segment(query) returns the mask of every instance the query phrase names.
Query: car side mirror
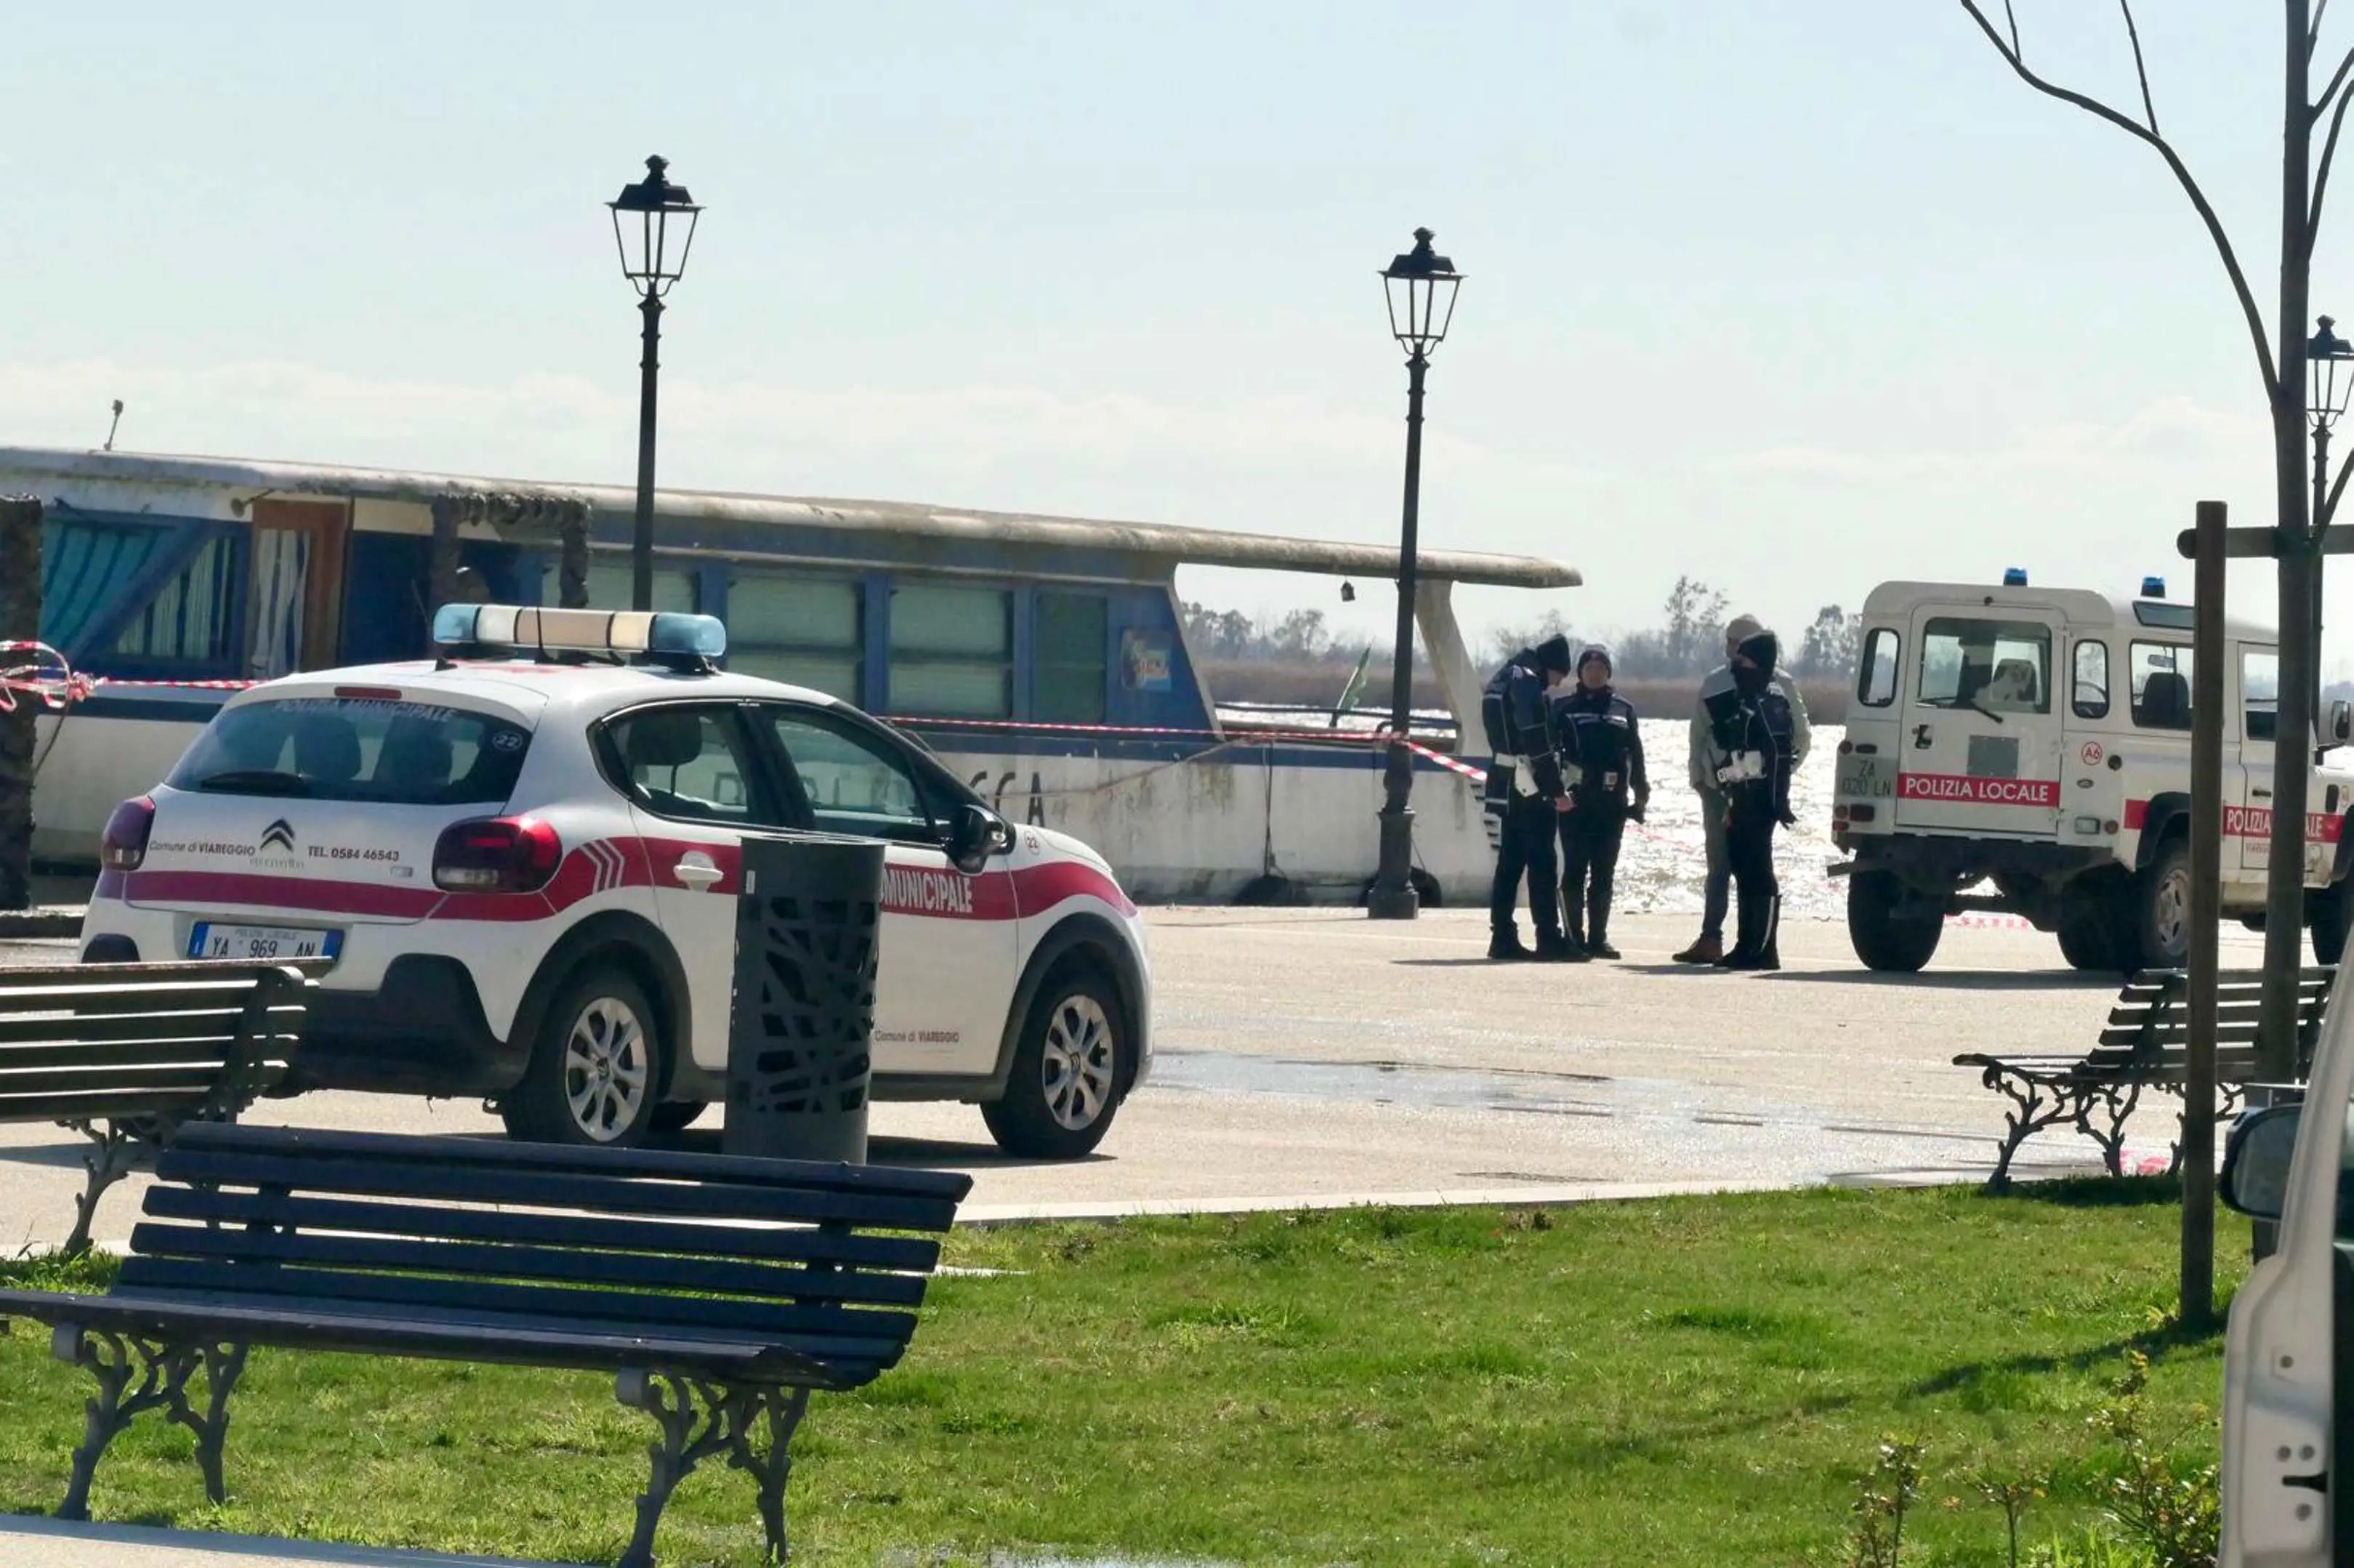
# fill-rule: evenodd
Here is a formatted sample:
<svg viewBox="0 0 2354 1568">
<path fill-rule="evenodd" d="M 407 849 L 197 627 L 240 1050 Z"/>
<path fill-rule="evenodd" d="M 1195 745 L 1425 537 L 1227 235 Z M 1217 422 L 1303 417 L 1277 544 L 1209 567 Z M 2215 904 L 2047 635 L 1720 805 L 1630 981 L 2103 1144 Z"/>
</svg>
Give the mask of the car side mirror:
<svg viewBox="0 0 2354 1568">
<path fill-rule="evenodd" d="M 2277 1220 L 2285 1208 L 2289 1186 L 2290 1169 L 2301 1120 L 2302 1105 L 2284 1105 L 2264 1107 L 2242 1116 L 2229 1135 L 2218 1193 L 2227 1206 L 2255 1220 Z"/>
<path fill-rule="evenodd" d="M 1011 847 L 1013 837 L 1010 826 L 993 811 L 977 802 L 967 801 L 960 805 L 950 824 L 947 851 L 951 863 L 965 874 L 976 874 L 983 869 L 990 856 Z"/>
<path fill-rule="evenodd" d="M 2354 738 L 2354 705 L 2343 699 L 2331 701 L 2328 711 L 2327 733 L 2332 745 L 2345 745 Z"/>
</svg>

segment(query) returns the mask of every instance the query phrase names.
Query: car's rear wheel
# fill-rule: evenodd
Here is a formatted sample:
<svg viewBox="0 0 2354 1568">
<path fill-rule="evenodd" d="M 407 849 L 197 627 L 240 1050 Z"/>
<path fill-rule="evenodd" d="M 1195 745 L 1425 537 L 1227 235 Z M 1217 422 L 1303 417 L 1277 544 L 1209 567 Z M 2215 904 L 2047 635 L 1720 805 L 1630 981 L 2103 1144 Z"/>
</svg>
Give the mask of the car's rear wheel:
<svg viewBox="0 0 2354 1568">
<path fill-rule="evenodd" d="M 653 1128 L 663 1058 L 653 1009 L 640 984 L 623 969 L 599 967 L 583 971 L 562 985 L 545 1013 L 526 1074 L 501 1105 L 509 1135 L 527 1140 L 612 1147 L 637 1145 Z"/>
<path fill-rule="evenodd" d="M 1883 870 L 1855 873 L 1850 881 L 1847 902 L 1847 922 L 1854 952 L 1870 969 L 1886 972 L 1914 972 L 1925 967 L 1938 947 L 1944 927 L 1941 914 L 1911 914 L 1900 918 L 1896 914 L 1908 892 L 1901 877 Z"/>
<path fill-rule="evenodd" d="M 1003 1098 L 982 1106 L 983 1117 L 997 1144 L 1007 1152 L 1030 1159 L 1076 1159 L 1089 1153 L 1101 1142 L 1117 1113 L 1125 1085 L 1132 1079 L 1132 1044 L 1115 987 L 1092 968 L 1069 967 L 1047 977 L 1024 1022 Z"/>
</svg>

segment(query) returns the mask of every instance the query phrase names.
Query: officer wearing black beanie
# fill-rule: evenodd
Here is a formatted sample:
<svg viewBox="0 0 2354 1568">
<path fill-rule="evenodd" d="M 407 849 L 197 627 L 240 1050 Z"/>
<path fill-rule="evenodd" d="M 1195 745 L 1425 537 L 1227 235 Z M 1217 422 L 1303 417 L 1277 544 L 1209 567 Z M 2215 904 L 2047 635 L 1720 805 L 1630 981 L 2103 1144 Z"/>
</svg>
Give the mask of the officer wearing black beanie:
<svg viewBox="0 0 2354 1568">
<path fill-rule="evenodd" d="M 1779 896 L 1772 853 L 1774 829 L 1796 822 L 1788 802 L 1795 755 L 1793 708 L 1774 677 L 1779 642 L 1770 630 L 1762 630 L 1740 641 L 1730 662 L 1732 688 L 1704 695 L 1715 748 L 1730 759 L 1720 774 L 1726 804 L 1727 849 L 1738 897 L 1738 938 L 1734 948 L 1717 960 L 1718 967 L 1734 969 L 1778 969 Z"/>
</svg>

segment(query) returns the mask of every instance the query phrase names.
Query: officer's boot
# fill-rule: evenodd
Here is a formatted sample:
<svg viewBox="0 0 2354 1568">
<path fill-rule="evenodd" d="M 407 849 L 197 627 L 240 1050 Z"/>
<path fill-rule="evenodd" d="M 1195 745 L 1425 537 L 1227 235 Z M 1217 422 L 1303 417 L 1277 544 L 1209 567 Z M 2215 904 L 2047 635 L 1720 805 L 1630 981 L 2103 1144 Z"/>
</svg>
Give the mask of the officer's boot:
<svg viewBox="0 0 2354 1568">
<path fill-rule="evenodd" d="M 1502 961 L 1524 961 L 1542 955 L 1533 953 L 1521 943 L 1516 926 L 1505 926 L 1493 928 L 1488 954 L 1489 959 Z M 1540 950 L 1543 939 L 1540 936 Z"/>
<path fill-rule="evenodd" d="M 1583 946 L 1573 937 L 1558 931 L 1538 932 L 1535 955 L 1540 960 L 1554 962 L 1585 962 L 1587 955 Z"/>
<path fill-rule="evenodd" d="M 1775 906 L 1779 900 L 1750 895 L 1744 888 L 1738 896 L 1737 939 L 1734 948 L 1719 960 L 1716 967 L 1733 970 L 1753 970 L 1767 968 Z M 1778 969 L 1778 957 L 1775 957 L 1769 967 Z"/>
<path fill-rule="evenodd" d="M 1616 961 L 1623 957 L 1606 939 L 1607 909 L 1596 908 L 1592 915 L 1588 927 L 1590 938 L 1585 944 L 1586 952 L 1593 959 Z"/>
<path fill-rule="evenodd" d="M 1758 968 L 1766 970 L 1779 970 L 1781 967 L 1778 953 L 1778 927 L 1782 904 L 1778 894 L 1768 901 L 1769 907 Z"/>
</svg>

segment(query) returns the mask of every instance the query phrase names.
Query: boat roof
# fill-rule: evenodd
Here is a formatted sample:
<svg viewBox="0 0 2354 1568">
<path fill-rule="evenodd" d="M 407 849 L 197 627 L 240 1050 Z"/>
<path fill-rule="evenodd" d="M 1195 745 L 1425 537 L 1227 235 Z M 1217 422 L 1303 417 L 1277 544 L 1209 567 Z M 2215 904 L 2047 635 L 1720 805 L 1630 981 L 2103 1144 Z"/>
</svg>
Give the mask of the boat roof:
<svg viewBox="0 0 2354 1568">
<path fill-rule="evenodd" d="M 1211 528 L 978 510 L 919 503 L 798 497 L 673 488 L 656 492 L 657 546 L 663 550 L 924 567 L 954 571 L 986 571 L 1135 580 L 1166 578 L 1181 564 L 1384 578 L 1397 574 L 1397 546 L 1288 537 Z M 38 480 L 168 491 L 203 490 L 425 505 L 444 498 L 491 496 L 534 503 L 577 501 L 590 507 L 592 539 L 610 546 L 626 542 L 635 506 L 635 490 L 619 485 L 535 481 L 224 457 L 0 446 L 0 490 Z M 1577 588 L 1583 577 L 1567 564 L 1538 556 L 1425 549 L 1418 556 L 1420 576 L 1436 581 L 1539 588 Z"/>
</svg>

